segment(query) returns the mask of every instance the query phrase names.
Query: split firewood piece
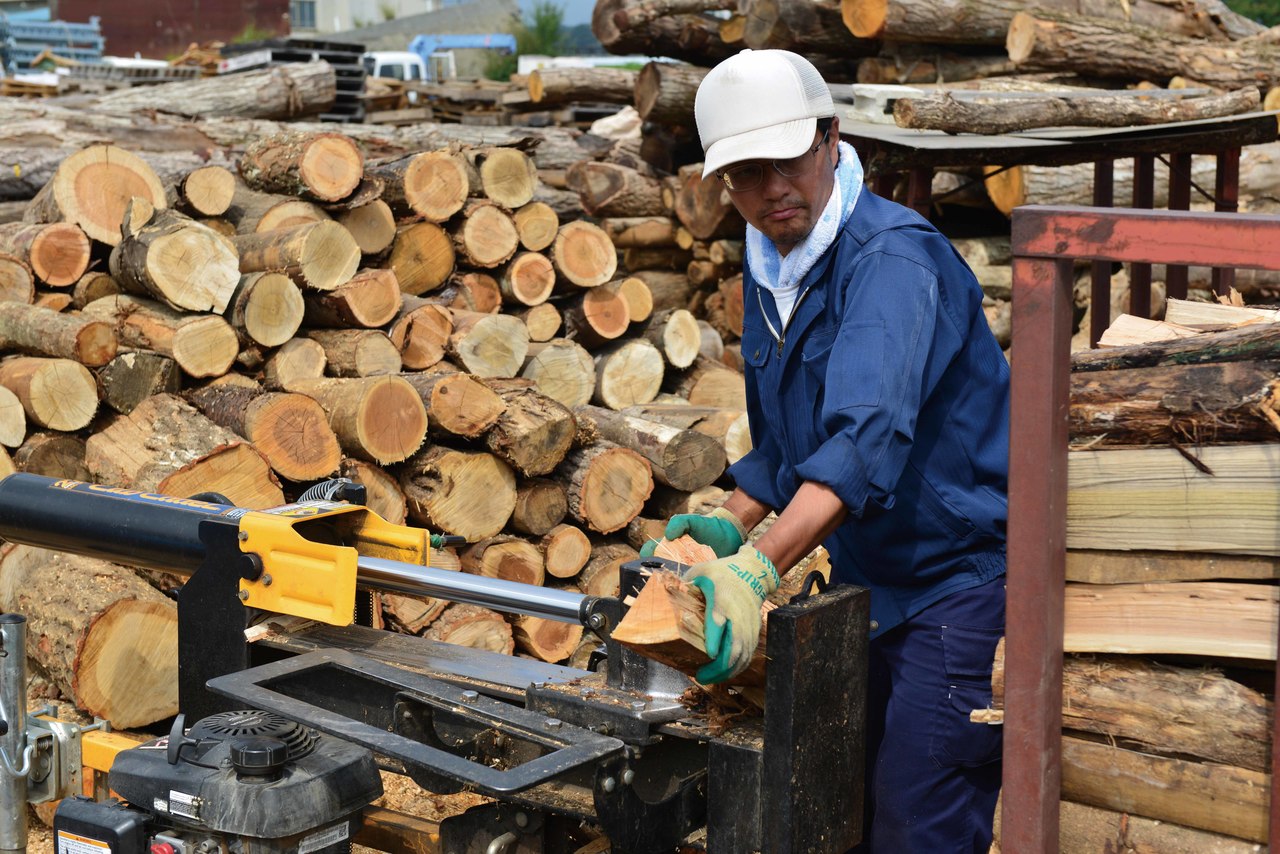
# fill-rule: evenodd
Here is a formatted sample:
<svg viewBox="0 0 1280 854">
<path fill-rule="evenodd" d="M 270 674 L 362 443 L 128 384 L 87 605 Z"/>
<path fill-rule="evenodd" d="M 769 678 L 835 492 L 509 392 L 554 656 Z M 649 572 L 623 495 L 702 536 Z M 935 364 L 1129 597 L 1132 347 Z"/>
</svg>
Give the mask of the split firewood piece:
<svg viewBox="0 0 1280 854">
<path fill-rule="evenodd" d="M 0 301 L 0 347 L 35 354 L 70 359 L 89 367 L 99 367 L 106 364 L 116 355 L 117 343 L 113 326 L 109 323 L 80 316 L 62 313 L 24 303 Z"/>
<path fill-rule="evenodd" d="M 385 181 L 382 197 L 395 213 L 401 216 L 419 216 L 436 223 L 443 223 L 461 210 L 472 190 L 473 184 L 478 189 L 479 177 L 473 174 L 475 168 L 461 155 L 446 149 L 437 151 L 416 153 L 391 159 L 370 162 L 366 167 L 368 173 Z"/>
<path fill-rule="evenodd" d="M 715 439 L 698 432 L 593 406 L 583 406 L 574 410 L 577 417 L 591 419 L 602 438 L 640 453 L 651 465 L 654 478 L 659 482 L 680 490 L 691 491 L 710 485 L 723 474 L 726 463 L 724 449 Z"/>
<path fill-rule="evenodd" d="M 23 444 L 27 429 L 26 415 L 21 402 L 15 393 L 5 387 L 0 385 L 0 445 L 15 448 Z"/>
<path fill-rule="evenodd" d="M 591 541 L 581 529 L 571 524 L 561 523 L 552 528 L 542 536 L 538 543 L 543 556 L 547 574 L 557 578 L 566 579 L 573 578 L 583 569 L 591 555 Z M 567 513 L 567 498 L 564 506 Z M 561 495 L 565 494 L 561 488 Z"/>
<path fill-rule="evenodd" d="M 332 290 L 305 294 L 305 322 L 311 327 L 353 327 L 371 329 L 384 326 L 395 318 L 401 307 L 402 292 L 393 272 L 387 269 L 370 268 L 359 271 L 348 281 L 339 285 Z"/>
<path fill-rule="evenodd" d="M 75 434 L 49 431 L 30 435 L 13 454 L 14 465 L 21 471 L 58 479 L 69 479 L 87 482 L 93 477 L 86 464 L 86 440 Z"/>
<path fill-rule="evenodd" d="M 121 293 L 120 285 L 105 271 L 91 271 L 86 273 L 75 283 L 72 293 L 72 307 L 80 309 L 96 299 Z M 0 279 L 3 279 L 3 272 L 0 268 Z"/>
<path fill-rule="evenodd" d="M 224 238 L 209 228 L 178 212 L 168 209 L 153 211 L 145 205 L 128 207 L 123 227 L 128 233 L 114 248 L 110 257 L 111 276 L 126 291 L 158 299 L 178 310 L 225 312 L 240 280 L 238 252 Z"/>
<path fill-rule="evenodd" d="M 90 145 L 63 159 L 54 175 L 29 204 L 23 221 L 35 223 L 69 222 L 79 226 L 90 239 L 114 246 L 121 241 L 121 226 L 126 208 L 133 197 L 141 197 L 157 209 L 166 207 L 164 186 L 152 168 L 135 154 L 116 145 Z"/>
<path fill-rule="evenodd" d="M 468 202 L 461 214 L 461 220 L 452 230 L 457 257 L 461 263 L 471 267 L 494 268 L 510 260 L 519 247 L 519 236 L 512 215 L 492 201 L 476 199 Z"/>
<path fill-rule="evenodd" d="M 168 205 L 176 207 L 194 216 L 218 217 L 224 214 L 232 204 L 237 184 L 235 174 L 223 166 L 211 165 L 191 170 L 167 189 Z"/>
<path fill-rule="evenodd" d="M 669 391 L 687 400 L 693 405 L 746 410 L 745 381 L 741 373 L 700 355 L 689 369 L 673 373 L 669 383 Z"/>
<path fill-rule="evenodd" d="M 88 557 L 22 546 L 9 546 L 0 559 L 0 589 L 7 592 L 2 606 L 6 612 L 21 613 L 28 619 L 28 653 L 69 701 L 85 713 L 108 720 L 116 730 L 147 726 L 173 716 L 178 710 L 177 682 L 178 652 L 176 604 L 128 568 Z"/>
<path fill-rule="evenodd" d="M 596 287 L 612 280 L 617 270 L 617 252 L 607 234 L 598 226 L 582 220 L 575 220 L 561 226 L 550 250 L 551 259 L 559 276 L 572 287 L 585 288 Z"/>
<path fill-rule="evenodd" d="M 114 327 L 116 336 L 121 346 L 156 352 L 173 358 L 186 374 L 196 378 L 221 376 L 229 370 L 239 352 L 239 341 L 236 332 L 226 320 L 215 315 L 178 313 L 158 302 L 128 295 L 118 295 L 97 300 L 83 308 L 82 316 L 109 321 Z"/>
<path fill-rule="evenodd" d="M 139 490 L 187 497 L 205 492 L 215 492 L 226 496 L 234 505 L 256 510 L 282 505 L 284 497 L 264 457 L 230 430 L 220 427 L 176 395 L 160 394 L 143 401 L 127 416 L 115 416 L 103 429 L 92 434 L 86 442 L 86 464 L 97 481 Z"/>
<path fill-rule="evenodd" d="M 181 386 L 181 370 L 173 358 L 156 353 L 137 351 L 119 354 L 98 372 L 98 383 L 101 389 L 102 401 L 120 414 L 129 414 L 140 403 L 153 395 L 164 393 L 177 393 Z"/>
<path fill-rule="evenodd" d="M 308 338 L 293 338 L 283 344 L 267 361 L 264 367 L 264 383 L 267 388 L 274 389 L 293 390 L 294 384 L 300 381 L 320 379 L 325 376 L 326 358 L 323 346 L 318 342 Z"/>
<path fill-rule="evenodd" d="M 637 72 L 629 69 L 597 67 L 593 68 L 546 68 L 533 70 L 528 76 L 527 87 L 532 102 L 548 105 L 574 102 L 632 104 Z"/>
<path fill-rule="evenodd" d="M 621 279 L 588 290 L 569 299 L 561 305 L 561 314 L 565 330 L 565 336 L 576 341 L 588 349 L 597 349 L 606 343 L 622 337 L 630 325 L 630 307 L 621 292 Z"/>
<path fill-rule="evenodd" d="M 386 202 L 381 199 L 376 199 L 370 202 L 339 213 L 336 220 L 349 231 L 363 254 L 368 255 L 380 254 L 392 244 L 396 234 L 396 222 L 393 212 Z"/>
<path fill-rule="evenodd" d="M 13 356 L 0 361 L 0 384 L 10 390 L 18 398 L 29 421 L 41 427 L 54 430 L 73 431 L 86 427 L 93 419 L 99 403 L 97 384 L 93 376 L 84 365 L 68 359 L 27 356 Z"/>
<path fill-rule="evenodd" d="M 244 275 L 231 301 L 227 316 L 233 327 L 247 341 L 253 341 L 265 347 L 277 347 L 290 340 L 301 326 L 304 316 L 304 301 L 298 286 L 288 276 L 278 272 L 257 272 Z"/>
<path fill-rule="evenodd" d="M 592 549 L 590 558 L 579 574 L 576 580 L 580 590 L 588 595 L 605 597 L 618 595 L 619 590 L 621 565 L 639 558 L 639 552 L 628 545 L 620 543 L 606 543 Z"/>
<path fill-rule="evenodd" d="M 271 231 L 237 235 L 232 241 L 240 254 L 240 273 L 281 270 L 299 284 L 318 290 L 330 290 L 350 280 L 357 270 L 361 259 L 360 249 L 348 231 L 338 223 L 330 220 Z"/>
<path fill-rule="evenodd" d="M 676 243 L 676 223 L 668 216 L 662 215 L 615 217 L 601 220 L 600 226 L 608 235 L 616 247 L 621 249 L 634 248 L 674 247 Z"/>
<path fill-rule="evenodd" d="M 346 457 L 340 464 L 340 475 L 364 486 L 366 490 L 366 505 L 384 520 L 400 525 L 404 524 L 406 516 L 406 503 L 404 494 L 397 480 L 380 466 L 361 460 Z M 438 552 L 433 550 L 433 562 Z"/>
<path fill-rule="evenodd" d="M 522 310 L 512 311 L 512 315 L 521 319 L 527 328 L 531 346 L 533 342 L 545 343 L 555 338 L 560 331 L 563 324 L 563 319 L 559 310 L 552 303 L 542 303 Z"/>
<path fill-rule="evenodd" d="M 91 259 L 90 253 L 91 245 L 87 236 L 79 226 L 69 223 L 31 224 L 14 222 L 0 225 L 0 252 L 19 258 L 30 267 L 37 279 L 52 287 L 61 287 L 73 284 L 85 274 Z"/>
<path fill-rule="evenodd" d="M 562 661 L 569 657 L 582 641 L 584 630 L 582 625 L 528 615 L 512 615 L 511 621 L 516 648 L 540 660 L 553 663 Z"/>
<path fill-rule="evenodd" d="M 257 140 L 248 146 L 239 161 L 239 170 L 246 183 L 255 190 L 284 194 L 324 202 L 339 201 L 353 192 L 359 184 L 364 172 L 364 161 L 359 149 L 349 137 L 335 133 L 285 132 Z"/>
<path fill-rule="evenodd" d="M 652 314 L 641 334 L 659 349 L 666 362 L 674 368 L 681 369 L 686 368 L 693 364 L 701 350 L 702 334 L 694 315 L 685 309 L 674 309 Z"/>
<path fill-rule="evenodd" d="M 450 276 L 443 287 L 426 297 L 428 301 L 450 308 L 457 308 L 484 313 L 498 313 L 502 307 L 502 294 L 496 279 L 488 273 L 477 271 L 460 271 Z"/>
<path fill-rule="evenodd" d="M 235 226 L 237 233 L 244 234 L 283 229 L 311 223 L 332 220 L 331 215 L 315 203 L 293 197 L 256 192 L 244 185 L 237 183 L 231 204 L 222 217 Z"/>
<path fill-rule="evenodd" d="M 721 180 L 713 174 L 703 179 L 701 174 L 702 164 L 694 164 L 680 170 L 681 182 L 675 200 L 675 213 L 681 224 L 698 240 L 708 240 L 723 237 L 739 237 L 745 232 L 745 223 L 730 199 L 728 191 Z"/>
<path fill-rule="evenodd" d="M 513 215 L 521 246 L 530 251 L 542 251 L 553 243 L 560 226 L 559 216 L 551 206 L 542 201 L 531 201 L 514 211 Z"/>
<path fill-rule="evenodd" d="M 536 546 L 522 538 L 507 534 L 500 534 L 482 540 L 462 550 L 460 556 L 462 571 L 471 574 L 523 583 L 540 587 L 545 577 L 543 558 Z"/>
<path fill-rule="evenodd" d="M 567 499 L 563 485 L 553 480 L 542 478 L 524 480 L 518 487 L 515 507 L 508 525 L 514 530 L 532 536 L 543 536 L 561 524 L 567 513 Z"/>
<path fill-rule="evenodd" d="M 402 632 L 410 634 L 419 634 L 440 616 L 450 603 L 446 600 L 429 597 L 406 596 L 398 594 L 382 593 L 382 607 L 384 614 L 390 623 Z"/>
<path fill-rule="evenodd" d="M 700 563 L 716 559 L 716 554 L 712 548 L 696 541 L 691 536 L 686 534 L 673 540 L 663 538 L 659 540 L 654 549 L 654 556 L 674 561 L 687 567 Z"/>
<path fill-rule="evenodd" d="M 515 468 L 522 476 L 531 477 L 548 474 L 562 462 L 572 445 L 577 426 L 575 417 L 566 407 L 538 391 L 531 379 L 486 379 L 485 384 L 499 395 L 505 404 L 504 409 L 484 438 L 486 447 Z"/>
<path fill-rule="evenodd" d="M 672 572 L 656 571 L 650 575 L 629 609 L 612 633 L 614 640 L 639 654 L 667 665 L 692 676 L 712 659 L 706 654 L 705 635 L 706 603 L 701 591 Z M 750 665 L 742 673 L 730 680 L 730 684 L 759 686 L 764 684 L 766 632 L 762 624 L 761 635 Z"/>
<path fill-rule="evenodd" d="M 596 383 L 595 363 L 591 355 L 582 346 L 571 340 L 561 338 L 542 343 L 531 343 L 520 376 L 534 381 L 540 392 L 570 408 L 589 402 L 594 391 Z"/>
<path fill-rule="evenodd" d="M 537 169 L 532 158 L 516 148 L 497 146 L 482 146 L 464 150 L 464 155 L 478 171 L 481 191 L 486 198 L 510 210 L 518 209 L 532 200 L 538 181 Z"/>
<path fill-rule="evenodd" d="M 449 605 L 441 615 L 429 625 L 422 634 L 424 638 L 449 644 L 509 655 L 515 650 L 511 626 L 498 612 L 476 606 L 461 603 Z"/>
<path fill-rule="evenodd" d="M 647 403 L 653 400 L 661 390 L 665 369 L 661 352 L 646 339 L 636 338 L 625 340 L 600 349 L 595 355 L 596 383 L 592 398 L 593 402 L 611 409 L 619 410 L 633 405 Z"/>
<path fill-rule="evenodd" d="M 428 529 L 465 537 L 468 542 L 476 542 L 501 533 L 515 505 L 515 475 L 509 466 L 492 453 L 455 450 L 441 446 L 436 446 L 416 455 L 400 468 L 400 482 L 406 496 L 410 518 Z"/>
<path fill-rule="evenodd" d="M 295 379 L 287 388 L 314 398 L 326 412 L 329 425 L 337 436 L 341 447 L 347 454 L 385 466 L 406 460 L 421 447 L 426 436 L 427 416 L 420 396 L 410 384 L 397 375 L 357 378 Z"/>
<path fill-rule="evenodd" d="M 654 483 L 650 465 L 644 457 L 634 451 L 606 441 L 600 441 L 588 447 L 572 450 L 557 471 L 557 478 L 565 484 L 570 516 L 592 530 L 607 534 L 624 528 L 631 519 L 638 515 L 652 492 Z"/>
<path fill-rule="evenodd" d="M 570 166 L 566 173 L 566 182 L 569 189 L 578 193 L 585 212 L 594 217 L 661 217 L 668 211 L 663 202 L 661 181 L 630 168 L 613 163 L 583 160 Z"/>
<path fill-rule="evenodd" d="M 635 107 L 641 117 L 652 122 L 671 125 L 687 125 L 693 110 L 694 98 L 699 85 L 710 69 L 686 64 L 649 62 L 642 68 L 637 77 L 635 87 Z"/>
<path fill-rule="evenodd" d="M 266 392 L 259 388 L 221 384 L 206 386 L 188 393 L 187 400 L 213 422 L 248 440 L 278 474 L 289 480 L 301 482 L 323 479 L 336 472 L 342 458 L 338 440 L 329 426 L 325 412 L 315 400 L 302 394 Z"/>
<path fill-rule="evenodd" d="M 543 304 L 550 297 L 556 282 L 556 273 L 551 261 L 544 255 L 538 252 L 526 251 L 515 255 L 507 265 L 498 280 L 504 302 L 511 305 L 536 306 Z"/>
<path fill-rule="evenodd" d="M 494 425 L 507 407 L 503 399 L 483 382 L 466 373 L 415 373 L 401 374 L 403 378 L 415 388 L 421 397 L 427 412 L 429 432 L 435 435 L 456 436 L 466 439 L 477 438 Z"/>
<path fill-rule="evenodd" d="M 438 289 L 448 280 L 454 269 L 456 257 L 453 241 L 448 232 L 438 225 L 428 222 L 419 222 L 400 227 L 386 263 L 395 274 L 403 292 L 414 296 Z"/>
<path fill-rule="evenodd" d="M 527 328 L 520 319 L 509 315 L 481 313 L 452 309 L 453 326 L 446 350 L 466 370 L 481 377 L 514 377 L 519 371 L 527 354 L 529 341 Z"/>
<path fill-rule="evenodd" d="M 418 297 L 402 295 L 400 311 L 388 333 L 391 340 L 400 351 L 403 368 L 410 370 L 422 370 L 436 365 L 443 357 L 453 325 L 452 313 L 446 308 Z"/>
</svg>

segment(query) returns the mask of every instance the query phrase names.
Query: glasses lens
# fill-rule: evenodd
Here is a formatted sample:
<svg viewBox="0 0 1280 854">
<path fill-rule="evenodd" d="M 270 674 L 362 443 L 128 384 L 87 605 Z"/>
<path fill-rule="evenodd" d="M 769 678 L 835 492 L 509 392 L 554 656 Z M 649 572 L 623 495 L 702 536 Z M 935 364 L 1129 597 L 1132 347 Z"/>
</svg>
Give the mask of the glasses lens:
<svg viewBox="0 0 1280 854">
<path fill-rule="evenodd" d="M 811 156 L 812 152 L 808 152 L 793 158 L 782 160 L 775 160 L 774 165 L 778 172 L 786 177 L 797 177 L 805 173 L 811 161 Z"/>
<path fill-rule="evenodd" d="M 759 185 L 763 178 L 763 168 L 761 164 L 745 164 L 722 172 L 724 182 L 730 191 L 743 191 L 751 189 Z"/>
</svg>

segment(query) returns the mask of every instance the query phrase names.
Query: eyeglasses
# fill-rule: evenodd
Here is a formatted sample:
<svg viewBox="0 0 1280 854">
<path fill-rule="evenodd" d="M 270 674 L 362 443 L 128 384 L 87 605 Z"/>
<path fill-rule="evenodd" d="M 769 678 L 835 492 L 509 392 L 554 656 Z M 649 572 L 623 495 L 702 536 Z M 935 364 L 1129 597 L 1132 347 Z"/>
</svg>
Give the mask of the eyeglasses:
<svg viewBox="0 0 1280 854">
<path fill-rule="evenodd" d="M 716 174 L 731 192 L 745 192 L 756 188 L 764 181 L 764 162 L 752 162 L 732 167 Z M 811 159 L 827 142 L 830 131 L 829 127 L 823 134 L 822 138 L 815 147 L 798 156 L 787 159 L 766 161 L 781 175 L 788 178 L 799 177 L 807 172 L 811 166 Z"/>
</svg>

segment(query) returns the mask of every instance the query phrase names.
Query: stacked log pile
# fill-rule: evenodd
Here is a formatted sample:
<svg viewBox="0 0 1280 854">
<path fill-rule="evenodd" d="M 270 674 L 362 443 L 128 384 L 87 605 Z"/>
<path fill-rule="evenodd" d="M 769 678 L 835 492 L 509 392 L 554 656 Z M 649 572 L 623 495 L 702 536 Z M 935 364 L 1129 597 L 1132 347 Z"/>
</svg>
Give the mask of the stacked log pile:
<svg viewBox="0 0 1280 854">
<path fill-rule="evenodd" d="M 1063 798 L 1083 808 L 1063 811 L 1064 833 L 1089 843 L 1075 850 L 1102 850 L 1115 833 L 1123 813 L 1165 823 L 1160 852 L 1249 851 L 1267 840 L 1276 623 L 1280 616 L 1279 512 L 1271 485 L 1280 460 L 1278 401 L 1280 366 L 1274 359 L 1280 330 L 1274 310 L 1170 300 L 1167 322 L 1123 318 L 1107 331 L 1102 349 L 1074 354 L 1071 392 L 1063 717 Z M 997 708 L 1003 697 L 1003 653 L 994 670 Z"/>
<path fill-rule="evenodd" d="M 689 311 L 720 295 L 716 276 L 691 282 L 685 270 L 694 254 L 734 271 L 741 248 L 728 241 L 678 244 L 680 186 L 663 186 L 651 172 L 600 162 L 603 177 L 583 178 L 584 199 L 627 216 L 564 219 L 544 200 L 538 162 L 519 146 L 454 143 L 421 151 L 371 157 L 347 135 L 296 128 L 261 137 L 243 148 L 233 166 L 206 165 L 167 180 L 122 146 L 92 145 L 65 159 L 0 239 L 14 271 L 0 307 L 0 466 L 181 496 L 214 491 L 247 508 L 276 507 L 316 481 L 342 474 L 367 486 L 371 507 L 389 520 L 465 537 L 466 547 L 439 552 L 435 561 L 448 569 L 612 594 L 618 570 L 674 508 L 725 496 L 714 484 L 747 447 L 742 376 L 726 364 L 723 336 Z M 42 641 L 36 663 L 80 708 L 129 727 L 172 715 L 176 696 L 140 709 L 128 703 L 128 680 L 109 678 L 95 695 L 78 658 L 62 655 L 94 631 L 93 649 L 128 645 L 109 636 L 145 630 L 157 643 L 144 657 L 149 679 L 162 682 L 175 666 L 171 600 L 142 592 L 130 570 L 83 558 L 66 564 L 38 550 L 10 548 L 0 559 L 0 608 L 25 612 Z M 552 661 L 567 661 L 583 642 L 581 628 L 530 618 L 510 618 L 479 608 L 387 595 L 377 620 L 400 631 Z M 38 576 L 65 587 L 74 577 L 119 579 L 67 612 L 59 597 L 31 597 Z M 104 675 L 117 665 L 90 657 L 82 665 Z"/>
</svg>

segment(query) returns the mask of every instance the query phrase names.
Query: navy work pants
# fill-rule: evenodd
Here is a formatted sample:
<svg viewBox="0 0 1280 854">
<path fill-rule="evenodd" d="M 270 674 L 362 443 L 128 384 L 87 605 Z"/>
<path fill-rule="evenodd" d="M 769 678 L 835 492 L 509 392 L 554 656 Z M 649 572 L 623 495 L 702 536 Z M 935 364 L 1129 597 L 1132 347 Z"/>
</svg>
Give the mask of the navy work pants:
<svg viewBox="0 0 1280 854">
<path fill-rule="evenodd" d="M 994 812 L 1001 780 L 1001 727 L 969 722 L 969 712 L 990 705 L 992 664 L 995 647 L 1004 630 L 1005 580 L 1003 576 L 986 584 L 951 595 L 870 642 L 867 724 L 867 769 L 864 841 L 853 854 L 986 854 L 991 844 Z"/>
</svg>

